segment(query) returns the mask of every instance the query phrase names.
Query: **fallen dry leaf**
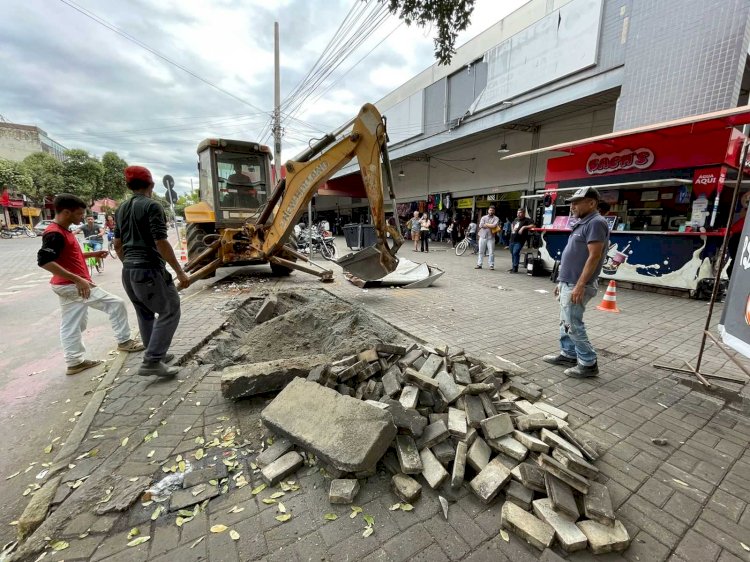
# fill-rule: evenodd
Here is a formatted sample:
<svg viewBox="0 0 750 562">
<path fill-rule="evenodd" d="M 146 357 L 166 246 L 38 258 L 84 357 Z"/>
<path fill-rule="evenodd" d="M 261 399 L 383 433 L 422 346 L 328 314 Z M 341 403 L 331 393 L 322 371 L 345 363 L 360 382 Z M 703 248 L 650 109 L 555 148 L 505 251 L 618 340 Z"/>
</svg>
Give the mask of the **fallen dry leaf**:
<svg viewBox="0 0 750 562">
<path fill-rule="evenodd" d="M 221 533 L 227 530 L 226 526 L 222 524 L 217 524 L 219 525 L 215 525 L 210 528 L 210 532 L 215 533 Z"/>
<path fill-rule="evenodd" d="M 266 484 L 261 484 L 252 490 L 251 493 L 252 495 L 256 495 L 263 491 L 267 487 Z"/>
<path fill-rule="evenodd" d="M 365 538 L 371 536 L 374 531 L 374 530 L 371 526 L 367 526 L 363 532 L 362 536 L 365 537 Z"/>
<path fill-rule="evenodd" d="M 134 547 L 149 541 L 150 540 L 150 536 L 142 536 L 134 539 L 127 543 L 128 548 L 129 547 Z"/>
<path fill-rule="evenodd" d="M 228 513 L 239 513 L 243 511 L 244 511 L 245 508 L 244 508 L 236 505 L 234 506 L 228 510 Z"/>
<path fill-rule="evenodd" d="M 275 519 L 281 522 L 285 522 L 291 519 L 292 515 L 288 513 L 284 513 L 286 514 L 279 515 L 275 517 Z"/>
<path fill-rule="evenodd" d="M 338 519 L 338 515 L 332 513 L 328 513 L 324 515 L 324 519 L 328 520 L 329 521 L 334 521 Z"/>
<path fill-rule="evenodd" d="M 126 446 L 130 438 L 126 437 L 121 441 L 121 446 L 124 447 Z"/>
<path fill-rule="evenodd" d="M 502 538 L 505 542 L 509 542 L 509 536 L 507 532 L 503 529 L 501 529 L 500 534 Z"/>
<path fill-rule="evenodd" d="M 69 543 L 63 540 L 59 540 L 49 544 L 50 548 L 54 551 L 59 551 L 67 549 L 69 547 Z"/>
<path fill-rule="evenodd" d="M 279 512 L 282 513 L 286 513 L 286 508 L 283 503 L 279 502 L 277 507 Z"/>
<path fill-rule="evenodd" d="M 232 529 L 233 530 L 230 530 L 229 534 L 232 539 L 236 541 L 240 539 L 240 535 L 236 530 Z"/>
<path fill-rule="evenodd" d="M 205 537 L 201 537 L 199 538 L 191 544 L 190 548 L 192 549 L 202 542 L 203 541 Z"/>
</svg>

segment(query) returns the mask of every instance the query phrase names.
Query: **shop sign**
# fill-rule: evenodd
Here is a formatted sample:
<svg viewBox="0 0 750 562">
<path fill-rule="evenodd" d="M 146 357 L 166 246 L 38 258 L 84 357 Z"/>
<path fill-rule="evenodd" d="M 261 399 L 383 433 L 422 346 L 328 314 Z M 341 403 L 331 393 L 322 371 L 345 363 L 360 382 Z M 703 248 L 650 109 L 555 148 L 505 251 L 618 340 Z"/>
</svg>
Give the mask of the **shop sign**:
<svg viewBox="0 0 750 562">
<path fill-rule="evenodd" d="M 473 198 L 459 198 L 456 203 L 456 207 L 459 209 L 471 209 L 473 206 Z"/>
<path fill-rule="evenodd" d="M 647 148 L 639 148 L 634 150 L 627 149 L 614 153 L 606 153 L 602 154 L 592 153 L 589 157 L 586 163 L 586 172 L 590 175 L 607 174 L 621 171 L 634 170 L 643 170 L 647 169 L 653 165 L 655 158 L 653 151 Z"/>
<path fill-rule="evenodd" d="M 699 169 L 694 171 L 693 182 L 693 190 L 696 196 L 704 195 L 708 197 L 712 193 L 716 190 L 721 191 L 726 177 L 726 170 L 722 167 L 714 167 L 710 168 Z"/>
</svg>

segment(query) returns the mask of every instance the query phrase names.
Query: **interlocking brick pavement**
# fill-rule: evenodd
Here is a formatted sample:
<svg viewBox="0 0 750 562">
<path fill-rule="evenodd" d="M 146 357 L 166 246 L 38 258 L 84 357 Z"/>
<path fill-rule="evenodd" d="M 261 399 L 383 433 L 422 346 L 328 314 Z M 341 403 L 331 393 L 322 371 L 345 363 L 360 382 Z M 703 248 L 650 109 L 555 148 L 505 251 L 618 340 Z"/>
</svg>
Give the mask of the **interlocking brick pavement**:
<svg viewBox="0 0 750 562">
<path fill-rule="evenodd" d="M 421 340 L 464 348 L 470 353 L 502 356 L 528 369 L 529 378 L 544 388 L 544 399 L 570 413 L 570 425 L 600 445 L 599 480 L 609 487 L 616 512 L 635 539 L 626 553 L 596 558 L 585 551 L 566 556 L 571 560 L 750 560 L 742 545 L 750 536 L 750 419 L 718 398 L 692 389 L 668 372 L 651 367 L 654 361 L 677 365 L 695 355 L 706 309 L 704 302 L 625 290 L 618 291 L 619 316 L 590 309 L 586 316 L 590 337 L 600 352 L 601 376 L 592 380 L 570 380 L 557 368 L 541 362 L 540 356 L 556 349 L 558 311 L 549 280 L 505 273 L 510 258 L 501 250 L 496 271 L 474 270 L 471 256 L 458 257 L 436 244 L 437 250 L 426 255 L 403 250 L 404 257 L 423 258 L 447 271 L 435 286 L 424 290 L 358 289 L 337 275 L 334 283 L 321 286 L 344 299 L 360 305 Z M 262 437 L 256 419 L 268 400 L 256 398 L 235 403 L 224 400 L 219 391 L 219 374 L 188 362 L 176 381 L 142 381 L 130 376 L 139 358 L 133 356 L 115 380 L 78 454 L 97 449 L 97 455 L 80 459 L 64 479 L 72 483 L 89 473 L 90 477 L 68 495 L 56 511 L 67 518 L 53 536 L 70 541 L 70 549 L 47 555 L 46 559 L 139 560 L 351 560 L 384 561 L 413 560 L 538 560 L 541 554 L 511 533 L 508 543 L 499 536 L 499 501 L 487 507 L 464 488 L 456 493 L 446 522 L 435 493 L 426 489 L 412 512 L 388 510 L 395 501 L 383 474 L 368 478 L 355 502 L 375 518 L 374 533 L 364 538 L 362 518 L 349 519 L 350 507 L 327 504 L 327 481 L 315 467 L 303 467 L 294 477 L 301 487 L 282 498 L 293 519 L 283 524 L 275 519 L 276 508 L 259 501 L 267 494 L 251 494 L 259 479 L 248 470 L 252 483 L 213 499 L 193 520 L 178 529 L 171 515 L 150 521 L 154 506 L 142 507 L 138 502 L 128 513 L 96 517 L 74 506 L 103 492 L 107 475 L 152 475 L 165 460 L 196 450 L 196 438 L 212 439 L 217 427 L 236 426 L 251 449 Z M 206 290 L 184 304 L 183 320 L 175 346 L 183 354 L 193 353 L 224 321 L 231 307 L 224 304 L 229 297 L 237 304 L 253 292 L 231 296 Z M 322 285 L 309 275 L 297 274 L 256 290 L 316 289 Z M 138 547 L 127 547 L 126 532 L 135 525 L 152 540 Z M 738 370 L 715 350 L 710 350 L 706 369 Z M 209 528 L 219 522 L 241 533 L 237 542 L 226 533 L 209 533 Z M 322 519 L 325 512 L 339 515 L 335 522 Z M 653 444 L 655 437 L 668 439 L 665 447 Z M 145 443 L 144 437 L 156 429 L 158 437 Z M 243 508 L 239 513 L 227 513 L 234 505 Z"/>
</svg>

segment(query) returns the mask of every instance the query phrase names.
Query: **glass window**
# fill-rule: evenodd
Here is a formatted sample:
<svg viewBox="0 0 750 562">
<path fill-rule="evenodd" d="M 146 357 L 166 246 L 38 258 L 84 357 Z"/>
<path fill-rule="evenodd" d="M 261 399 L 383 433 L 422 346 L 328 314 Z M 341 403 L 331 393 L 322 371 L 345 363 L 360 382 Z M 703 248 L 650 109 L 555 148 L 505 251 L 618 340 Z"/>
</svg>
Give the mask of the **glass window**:
<svg viewBox="0 0 750 562">
<path fill-rule="evenodd" d="M 216 151 L 218 183 L 221 208 L 238 209 L 257 209 L 265 203 L 268 197 L 268 187 L 266 174 L 267 164 L 267 157 L 262 154 L 245 154 L 221 151 Z"/>
<path fill-rule="evenodd" d="M 211 172 L 210 155 L 210 150 L 205 150 L 199 154 L 199 163 L 200 167 L 199 172 L 199 184 L 201 200 L 207 202 L 213 209 L 213 203 L 214 199 L 213 192 L 213 180 Z"/>
</svg>

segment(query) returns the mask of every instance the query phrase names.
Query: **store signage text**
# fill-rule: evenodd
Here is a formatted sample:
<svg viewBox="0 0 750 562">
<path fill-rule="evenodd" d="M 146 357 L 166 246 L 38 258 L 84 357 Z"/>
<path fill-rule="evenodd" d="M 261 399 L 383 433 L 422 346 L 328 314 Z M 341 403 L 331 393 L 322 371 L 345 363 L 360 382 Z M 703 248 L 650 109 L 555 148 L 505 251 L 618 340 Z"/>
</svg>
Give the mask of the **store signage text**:
<svg viewBox="0 0 750 562">
<path fill-rule="evenodd" d="M 625 149 L 619 152 L 602 154 L 592 153 L 589 157 L 586 163 L 586 172 L 590 175 L 604 174 L 635 169 L 641 170 L 646 169 L 653 165 L 655 158 L 653 151 L 647 148 L 640 148 L 633 150 L 629 149 Z"/>
</svg>

